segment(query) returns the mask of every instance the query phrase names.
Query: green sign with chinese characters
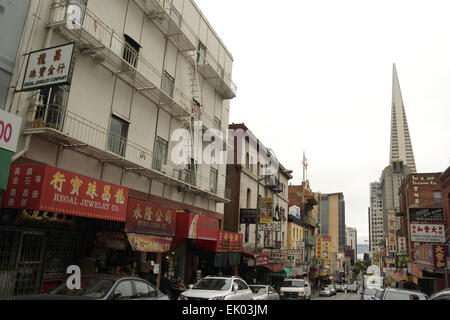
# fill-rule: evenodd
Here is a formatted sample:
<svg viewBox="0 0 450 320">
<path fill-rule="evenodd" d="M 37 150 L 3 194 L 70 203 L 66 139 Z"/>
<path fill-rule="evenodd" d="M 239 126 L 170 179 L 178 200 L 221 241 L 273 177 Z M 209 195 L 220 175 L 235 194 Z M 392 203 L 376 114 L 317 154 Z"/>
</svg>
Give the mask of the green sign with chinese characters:
<svg viewBox="0 0 450 320">
<path fill-rule="evenodd" d="M 12 161 L 12 157 L 14 154 L 13 152 L 3 149 L 0 148 L 0 191 L 3 190 L 3 191 L 7 189 L 8 182 L 11 163 Z"/>
</svg>

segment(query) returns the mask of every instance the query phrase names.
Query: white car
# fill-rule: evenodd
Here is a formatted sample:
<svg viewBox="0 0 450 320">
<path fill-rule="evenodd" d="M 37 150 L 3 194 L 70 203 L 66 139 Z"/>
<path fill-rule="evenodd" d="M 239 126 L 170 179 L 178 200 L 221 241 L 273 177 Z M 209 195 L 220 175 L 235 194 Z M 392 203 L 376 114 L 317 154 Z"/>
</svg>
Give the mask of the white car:
<svg viewBox="0 0 450 320">
<path fill-rule="evenodd" d="M 194 285 L 191 285 L 188 290 L 179 295 L 178 300 L 253 300 L 254 296 L 252 291 L 243 279 L 239 277 L 215 277 L 209 276 L 202 279 Z"/>
<path fill-rule="evenodd" d="M 280 293 L 280 298 L 283 300 L 311 300 L 311 288 L 308 281 L 300 279 L 285 279 L 281 286 Z"/>
<path fill-rule="evenodd" d="M 253 300 L 280 300 L 280 298 L 278 294 L 274 288 L 270 286 L 266 285 L 251 285 L 249 286 L 252 291 L 254 295 L 254 296 Z"/>
</svg>

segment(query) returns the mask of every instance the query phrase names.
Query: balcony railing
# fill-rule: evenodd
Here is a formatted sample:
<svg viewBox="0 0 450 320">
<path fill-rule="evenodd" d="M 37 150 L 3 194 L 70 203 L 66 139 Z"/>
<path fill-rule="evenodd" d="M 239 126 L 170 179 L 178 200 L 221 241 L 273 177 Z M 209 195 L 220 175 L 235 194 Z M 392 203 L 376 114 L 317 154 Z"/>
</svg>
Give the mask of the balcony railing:
<svg viewBox="0 0 450 320">
<path fill-rule="evenodd" d="M 125 42 L 123 34 L 119 34 L 115 32 L 88 9 L 84 8 L 81 16 L 73 23 L 68 17 L 68 5 L 78 5 L 78 2 L 67 0 L 63 0 L 54 4 L 52 8 L 48 26 L 54 28 L 63 36 L 70 41 L 78 43 L 82 52 L 90 56 L 109 70 L 174 116 L 188 116 L 191 114 L 192 100 L 188 97 L 179 88 L 174 87 L 173 94 L 169 95 L 161 89 L 163 76 L 161 72 L 149 62 L 143 58 L 141 54 Z"/>
<path fill-rule="evenodd" d="M 185 165 L 179 165 L 158 157 L 145 147 L 138 145 L 123 137 L 112 133 L 106 129 L 57 105 L 33 105 L 29 107 L 24 134 L 36 134 L 70 148 L 72 148 L 105 162 L 111 162 L 128 170 L 171 185 L 183 187 L 184 191 L 200 194 L 219 202 L 228 202 L 231 195 L 231 190 L 222 185 L 218 185 L 216 194 L 210 191 L 210 179 L 187 169 Z"/>
<path fill-rule="evenodd" d="M 195 51 L 196 55 L 191 55 L 189 60 L 191 64 L 198 63 L 198 70 L 203 76 L 209 82 L 222 94 L 224 98 L 229 99 L 236 97 L 237 87 L 232 78 L 231 74 L 227 73 L 217 60 L 208 50 L 205 54 L 201 54 L 198 50 L 199 39 L 197 35 L 181 16 L 174 7 L 171 0 L 134 0 L 142 7 L 149 18 L 151 18 L 158 27 L 181 52 Z"/>
</svg>

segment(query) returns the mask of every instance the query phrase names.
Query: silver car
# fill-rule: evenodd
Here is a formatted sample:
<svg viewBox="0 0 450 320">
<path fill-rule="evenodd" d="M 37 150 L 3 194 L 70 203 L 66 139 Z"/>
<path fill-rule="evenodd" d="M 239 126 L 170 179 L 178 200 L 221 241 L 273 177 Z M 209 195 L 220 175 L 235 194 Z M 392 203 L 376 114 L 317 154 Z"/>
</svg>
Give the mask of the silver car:
<svg viewBox="0 0 450 320">
<path fill-rule="evenodd" d="M 275 289 L 274 290 L 271 286 L 265 285 L 251 285 L 249 286 L 252 291 L 254 295 L 253 301 L 254 300 L 280 300 L 280 298 L 278 294 Z"/>
<path fill-rule="evenodd" d="M 324 288 L 319 291 L 319 296 L 323 296 L 330 297 L 332 296 L 332 292 L 330 286 L 329 288 L 328 286 Z"/>
<path fill-rule="evenodd" d="M 253 293 L 244 280 L 239 277 L 215 277 L 209 276 L 202 279 L 194 285 L 190 285 L 188 290 L 179 295 L 178 300 L 253 300 Z"/>
</svg>

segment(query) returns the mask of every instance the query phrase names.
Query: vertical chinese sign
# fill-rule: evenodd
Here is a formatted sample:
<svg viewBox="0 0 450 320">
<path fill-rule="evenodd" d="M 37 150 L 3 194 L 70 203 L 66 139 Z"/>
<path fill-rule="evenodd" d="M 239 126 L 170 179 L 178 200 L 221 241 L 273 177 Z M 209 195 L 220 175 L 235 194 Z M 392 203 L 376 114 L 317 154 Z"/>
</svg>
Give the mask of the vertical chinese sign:
<svg viewBox="0 0 450 320">
<path fill-rule="evenodd" d="M 128 189 L 123 187 L 56 168 L 43 165 L 21 165 L 12 167 L 8 185 L 8 189 L 4 197 L 3 204 L 4 208 L 45 211 L 104 220 L 125 222 L 128 194 Z"/>
<path fill-rule="evenodd" d="M 322 239 L 321 237 L 317 237 L 317 243 L 316 250 L 317 250 L 316 254 L 316 258 L 320 260 L 322 259 Z"/>
<path fill-rule="evenodd" d="M 388 245 L 389 253 L 394 254 L 398 253 L 397 252 L 396 227 L 396 222 L 397 220 L 395 214 L 389 214 L 388 217 Z"/>
</svg>

